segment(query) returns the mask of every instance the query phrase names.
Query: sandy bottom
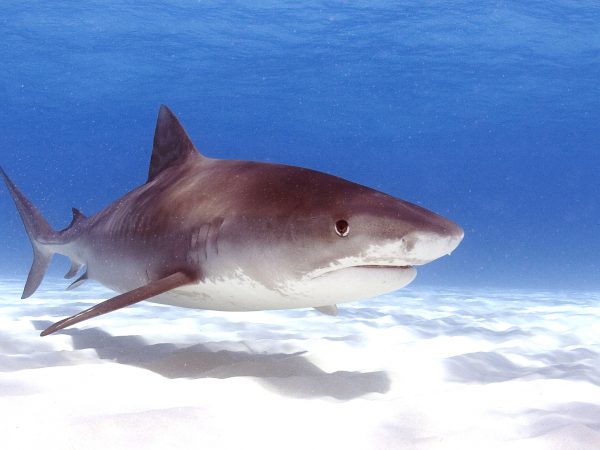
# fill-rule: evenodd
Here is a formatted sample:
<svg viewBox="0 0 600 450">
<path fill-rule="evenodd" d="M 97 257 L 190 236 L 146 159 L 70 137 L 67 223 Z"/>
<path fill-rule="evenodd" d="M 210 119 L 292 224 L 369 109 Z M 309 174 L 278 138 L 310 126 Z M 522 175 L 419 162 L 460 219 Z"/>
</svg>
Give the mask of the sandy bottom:
<svg viewBox="0 0 600 450">
<path fill-rule="evenodd" d="M 406 290 L 365 302 L 341 306 L 339 317 L 329 317 L 312 310 L 245 313 L 223 313 L 189 310 L 144 303 L 98 318 L 44 339 L 37 335 L 48 324 L 111 296 L 111 292 L 90 284 L 67 294 L 63 280 L 46 281 L 34 299 L 19 300 L 23 280 L 7 280 L 0 283 L 0 434 L 3 448 L 86 449 L 232 449 L 237 448 L 294 449 L 592 449 L 600 449 L 600 294 L 509 291 L 446 291 Z"/>
</svg>

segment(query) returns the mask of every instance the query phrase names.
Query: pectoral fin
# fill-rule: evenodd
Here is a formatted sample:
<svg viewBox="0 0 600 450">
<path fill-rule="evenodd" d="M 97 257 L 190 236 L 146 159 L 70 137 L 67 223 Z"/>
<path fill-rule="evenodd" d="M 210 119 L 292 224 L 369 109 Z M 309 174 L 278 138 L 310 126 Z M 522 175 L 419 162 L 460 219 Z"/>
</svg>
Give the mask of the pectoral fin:
<svg viewBox="0 0 600 450">
<path fill-rule="evenodd" d="M 315 307 L 315 309 L 323 314 L 329 315 L 332 316 L 336 316 L 338 311 L 337 307 L 334 303 L 333 305 L 328 305 L 319 307 Z"/>
<path fill-rule="evenodd" d="M 72 325 L 94 317 L 114 311 L 147 299 L 181 286 L 191 283 L 197 279 L 183 272 L 177 272 L 166 277 L 152 282 L 128 292 L 116 296 L 66 319 L 59 321 L 42 332 L 40 336 L 45 336 Z"/>
<path fill-rule="evenodd" d="M 67 287 L 67 290 L 72 290 L 78 287 L 85 282 L 88 278 L 88 276 L 87 271 L 84 273 L 76 280 Z"/>
<path fill-rule="evenodd" d="M 74 277 L 83 266 L 82 264 L 73 261 L 71 264 L 69 271 L 65 274 L 64 278 L 67 279 Z"/>
</svg>

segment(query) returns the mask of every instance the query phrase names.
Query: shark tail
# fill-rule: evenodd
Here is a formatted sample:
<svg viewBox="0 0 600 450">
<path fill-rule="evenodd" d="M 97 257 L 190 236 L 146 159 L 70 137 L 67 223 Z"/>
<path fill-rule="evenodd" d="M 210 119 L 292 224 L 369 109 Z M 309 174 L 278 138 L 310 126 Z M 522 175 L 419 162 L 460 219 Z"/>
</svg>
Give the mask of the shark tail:
<svg viewBox="0 0 600 450">
<path fill-rule="evenodd" d="M 51 227 L 38 210 L 23 194 L 10 179 L 0 166 L 0 174 L 11 194 L 20 215 L 33 248 L 34 259 L 23 291 L 22 298 L 28 298 L 37 290 L 48 268 L 54 252 L 50 248 L 53 243 L 57 241 L 58 235 Z"/>
</svg>

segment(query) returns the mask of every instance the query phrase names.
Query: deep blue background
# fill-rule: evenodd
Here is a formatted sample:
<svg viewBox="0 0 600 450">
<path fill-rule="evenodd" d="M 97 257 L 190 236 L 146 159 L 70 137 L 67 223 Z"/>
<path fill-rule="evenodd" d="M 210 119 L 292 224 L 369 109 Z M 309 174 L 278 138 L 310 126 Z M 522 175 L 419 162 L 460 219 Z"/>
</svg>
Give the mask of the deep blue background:
<svg viewBox="0 0 600 450">
<path fill-rule="evenodd" d="M 71 205 L 91 214 L 145 180 L 158 104 L 165 103 L 177 113 L 200 150 L 213 157 L 277 161 L 328 171 L 423 205 L 458 221 L 467 230 L 464 242 L 452 256 L 422 268 L 415 283 L 444 286 L 478 286 L 594 289 L 600 287 L 600 3 L 593 1 L 469 1 L 261 2 L 7 1 L 0 8 L 2 39 L 0 46 L 0 163 L 57 228 L 69 224 Z M 25 277 L 30 263 L 29 244 L 7 192 L 2 188 L 0 199 L 1 267 L 3 275 Z"/>
</svg>

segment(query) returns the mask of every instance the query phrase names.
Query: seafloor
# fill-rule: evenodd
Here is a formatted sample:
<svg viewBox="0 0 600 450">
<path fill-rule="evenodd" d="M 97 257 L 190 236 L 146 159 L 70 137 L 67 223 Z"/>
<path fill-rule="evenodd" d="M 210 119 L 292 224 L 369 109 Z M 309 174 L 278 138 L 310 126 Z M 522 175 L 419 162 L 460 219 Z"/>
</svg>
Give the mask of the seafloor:
<svg viewBox="0 0 600 450">
<path fill-rule="evenodd" d="M 102 449 L 110 448 L 181 449 L 283 448 L 288 449 L 469 449 L 600 449 L 600 293 L 469 290 L 408 290 L 367 301 L 341 306 L 339 317 L 329 317 L 312 310 L 234 313 L 189 310 L 144 303 L 93 320 L 43 339 L 37 335 L 50 323 L 89 306 L 111 293 L 92 284 L 67 293 L 62 280 L 48 280 L 32 299 L 19 300 L 23 280 L 7 280 L 0 283 L 0 430 L 3 448 Z"/>
</svg>

